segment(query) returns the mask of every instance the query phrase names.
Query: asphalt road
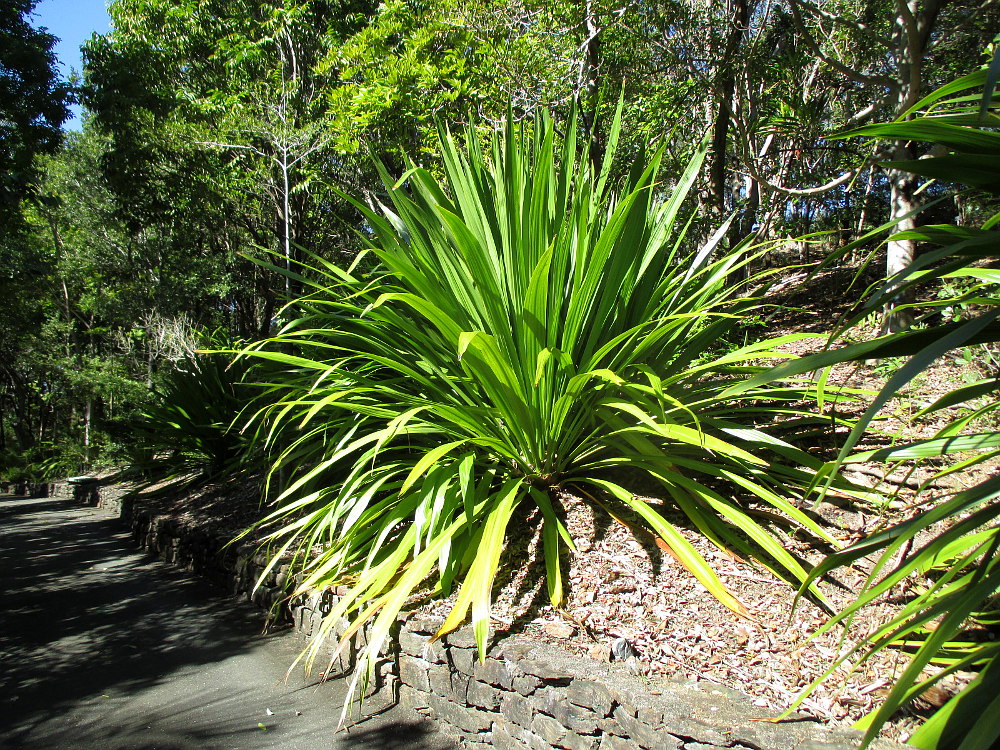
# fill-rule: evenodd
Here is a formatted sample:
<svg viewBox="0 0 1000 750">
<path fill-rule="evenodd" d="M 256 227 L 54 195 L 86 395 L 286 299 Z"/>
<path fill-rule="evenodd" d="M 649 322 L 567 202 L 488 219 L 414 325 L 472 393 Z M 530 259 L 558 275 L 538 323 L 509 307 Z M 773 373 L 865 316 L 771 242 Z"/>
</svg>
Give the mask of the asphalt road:
<svg viewBox="0 0 1000 750">
<path fill-rule="evenodd" d="M 220 596 L 216 590 L 138 552 L 118 521 L 103 511 L 72 506 L 64 500 L 0 497 L 0 748 L 91 750 L 251 750 L 440 750 L 456 747 L 425 720 L 399 706 L 365 704 L 374 716 L 336 733 L 345 686 L 336 680 L 319 685 L 296 672 L 285 682 L 286 669 L 305 643 L 297 634 L 261 635 L 262 614 L 248 605 Z"/>
</svg>

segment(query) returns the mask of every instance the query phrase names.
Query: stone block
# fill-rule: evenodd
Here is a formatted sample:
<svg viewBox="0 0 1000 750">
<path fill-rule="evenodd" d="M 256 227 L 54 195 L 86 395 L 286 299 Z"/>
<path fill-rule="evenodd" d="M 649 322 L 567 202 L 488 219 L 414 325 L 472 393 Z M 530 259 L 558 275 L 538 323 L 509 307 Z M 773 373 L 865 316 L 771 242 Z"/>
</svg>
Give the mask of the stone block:
<svg viewBox="0 0 1000 750">
<path fill-rule="evenodd" d="M 447 660 L 444 648 L 440 642 L 432 642 L 428 640 L 423 646 L 420 655 L 424 659 L 430 663 L 443 665 L 447 664 Z"/>
<path fill-rule="evenodd" d="M 839 741 L 834 740 L 828 741 L 821 741 L 813 739 L 809 739 L 796 746 L 796 750 L 852 750 L 858 746 L 859 739 L 856 737 L 854 742 Z"/>
<path fill-rule="evenodd" d="M 392 661 L 388 659 L 382 659 L 376 664 L 374 676 L 364 689 L 364 698 L 369 698 L 385 689 L 387 694 L 394 693 L 396 677 L 394 673 L 394 665 Z"/>
<path fill-rule="evenodd" d="M 496 719 L 492 725 L 491 738 L 491 744 L 497 750 L 524 750 L 524 745 L 517 740 L 508 728 L 509 725 L 501 719 Z"/>
<path fill-rule="evenodd" d="M 586 735 L 573 733 L 569 733 L 559 742 L 558 747 L 567 750 L 597 750 L 602 737 L 592 735 Z"/>
<path fill-rule="evenodd" d="M 650 707 L 642 706 L 638 708 L 636 716 L 638 720 L 648 725 L 656 727 L 662 725 L 664 720 L 664 712 L 662 707 Z"/>
<path fill-rule="evenodd" d="M 543 684 L 541 680 L 533 675 L 522 674 L 513 678 L 513 689 L 523 696 L 529 696 L 536 692 Z"/>
<path fill-rule="evenodd" d="M 300 605 L 291 609 L 293 626 L 297 631 L 306 632 L 306 624 L 308 620 L 309 612 L 305 607 Z"/>
<path fill-rule="evenodd" d="M 465 703 L 469 685 L 473 682 L 472 678 L 465 674 L 458 671 L 451 670 L 451 685 L 452 693 L 457 701 Z"/>
<path fill-rule="evenodd" d="M 598 750 L 635 750 L 635 747 L 630 740 L 619 737 L 609 734 L 604 734 L 601 738 L 598 746 Z"/>
<path fill-rule="evenodd" d="M 408 612 L 402 612 L 397 618 L 403 623 L 401 629 L 409 632 L 430 635 L 436 634 L 440 629 L 444 622 L 444 618 L 423 614 Z"/>
<path fill-rule="evenodd" d="M 724 747 L 728 746 L 733 739 L 727 735 L 723 735 L 720 729 L 690 716 L 669 715 L 664 717 L 663 730 L 677 736 L 687 737 L 697 742 Z"/>
<path fill-rule="evenodd" d="M 502 718 L 498 718 L 493 727 L 492 740 L 494 746 L 503 750 L 553 750 L 554 746 L 530 730 L 507 722 Z"/>
<path fill-rule="evenodd" d="M 499 709 L 501 698 L 501 692 L 486 683 L 471 679 L 468 683 L 464 698 L 467 703 L 487 710 L 494 711 Z"/>
<path fill-rule="evenodd" d="M 443 636 L 444 642 L 451 646 L 462 648 L 476 648 L 476 644 L 474 632 L 471 626 L 466 626 L 455 630 Z"/>
<path fill-rule="evenodd" d="M 307 632 L 311 635 L 318 633 L 321 627 L 323 618 L 322 614 L 320 612 L 313 610 L 308 610 L 308 619 Z"/>
<path fill-rule="evenodd" d="M 445 664 L 444 651 L 439 642 L 431 642 L 429 636 L 422 634 L 416 634 L 401 629 L 398 638 L 399 646 L 402 652 L 417 657 L 434 664 Z"/>
<path fill-rule="evenodd" d="M 531 724 L 531 728 L 532 732 L 540 737 L 551 745 L 558 745 L 568 731 L 560 722 L 551 717 L 541 713 L 537 713 L 533 718 Z"/>
<path fill-rule="evenodd" d="M 626 736 L 631 739 L 634 744 L 647 750 L 671 750 L 682 747 L 680 739 L 669 732 L 664 728 L 657 728 L 641 722 L 622 707 L 618 706 L 613 713 L 614 719 L 623 730 Z"/>
<path fill-rule="evenodd" d="M 252 593 L 251 598 L 253 603 L 263 608 L 266 608 L 270 606 L 271 598 L 271 590 L 264 587 L 259 587 Z"/>
<path fill-rule="evenodd" d="M 386 700 L 390 701 L 393 703 L 398 703 L 398 696 L 400 684 L 394 669 L 385 675 L 382 682 L 378 687 L 378 692 L 382 695 L 386 696 Z"/>
<path fill-rule="evenodd" d="M 492 728 L 494 714 L 463 706 L 436 695 L 429 695 L 427 701 L 435 717 L 447 722 L 465 732 L 473 734 L 485 733 Z"/>
<path fill-rule="evenodd" d="M 527 658 L 531 651 L 535 648 L 535 644 L 518 639 L 514 639 L 505 642 L 503 641 L 499 644 L 500 650 L 504 658 L 515 661 L 519 661 Z"/>
<path fill-rule="evenodd" d="M 525 728 L 530 727 L 532 719 L 536 711 L 530 700 L 516 693 L 510 692 L 506 692 L 502 694 L 501 703 L 501 713 L 507 721 Z"/>
<path fill-rule="evenodd" d="M 566 698 L 565 689 L 548 687 L 537 693 L 529 699 L 538 710 L 551 716 L 559 721 L 562 725 L 575 732 L 586 734 L 594 734 L 600 729 L 603 719 L 590 709 L 570 703 Z"/>
<path fill-rule="evenodd" d="M 399 676 L 402 683 L 424 692 L 430 692 L 431 688 L 429 677 L 429 670 L 432 665 L 421 659 L 404 654 L 399 657 Z"/>
<path fill-rule="evenodd" d="M 430 692 L 454 700 L 463 700 L 453 695 L 452 676 L 448 668 L 442 665 L 429 665 L 427 675 Z"/>
<path fill-rule="evenodd" d="M 422 658 L 422 651 L 424 644 L 430 639 L 426 636 L 412 633 L 404 629 L 399 632 L 398 641 L 401 652 L 412 656 Z"/>
<path fill-rule="evenodd" d="M 596 714 L 601 717 L 609 716 L 614 708 L 614 700 L 609 690 L 604 686 L 598 683 L 578 678 L 572 681 L 565 689 L 566 700 L 575 705 L 591 709 Z"/>
<path fill-rule="evenodd" d="M 429 708 L 427 693 L 417 690 L 406 684 L 400 684 L 398 688 L 399 702 L 403 705 L 413 710 L 419 711 L 423 711 Z"/>
<path fill-rule="evenodd" d="M 513 676 L 507 668 L 505 663 L 496 659 L 488 658 L 484 663 L 475 663 L 472 672 L 472 676 L 476 679 L 507 690 L 511 690 L 513 686 Z"/>
<path fill-rule="evenodd" d="M 539 658 L 536 651 L 532 653 L 532 658 L 526 659 L 519 661 L 518 666 L 525 674 L 534 676 L 549 684 L 563 685 L 567 685 L 573 680 L 573 675 L 568 672 L 557 665 L 551 664 L 546 660 Z"/>
<path fill-rule="evenodd" d="M 553 746 L 537 735 L 528 730 L 524 730 L 519 738 L 529 750 L 553 750 Z"/>
<path fill-rule="evenodd" d="M 663 709 L 671 703 L 669 695 L 651 696 L 648 685 L 641 682 L 632 676 L 623 674 L 619 671 L 608 675 L 608 679 L 602 681 L 609 692 L 614 702 L 626 709 L 632 716 L 636 716 L 639 708 L 643 707 Z M 687 702 L 679 703 L 675 700 L 677 707 L 690 708 Z"/>
<path fill-rule="evenodd" d="M 448 659 L 453 668 L 467 675 L 472 675 L 475 667 L 478 661 L 476 653 L 474 649 L 470 649 L 450 647 L 447 650 Z"/>
</svg>

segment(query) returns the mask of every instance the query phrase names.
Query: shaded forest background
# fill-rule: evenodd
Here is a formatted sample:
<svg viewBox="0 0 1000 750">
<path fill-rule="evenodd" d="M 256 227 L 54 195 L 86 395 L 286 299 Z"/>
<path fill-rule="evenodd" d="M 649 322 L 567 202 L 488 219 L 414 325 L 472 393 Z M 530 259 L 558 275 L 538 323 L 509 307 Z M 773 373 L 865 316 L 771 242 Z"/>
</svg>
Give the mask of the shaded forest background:
<svg viewBox="0 0 1000 750">
<path fill-rule="evenodd" d="M 625 101 L 620 153 L 667 143 L 660 179 L 667 190 L 702 140 L 710 143 L 706 165 L 689 200 L 695 237 L 705 238 L 732 216 L 723 243 L 811 236 L 777 245 L 767 261 L 812 263 L 885 222 L 911 216 L 918 202 L 944 195 L 935 184 L 916 197 L 917 178 L 875 165 L 878 159 L 920 157 L 919 148 L 905 141 L 876 147 L 859 139 L 830 140 L 844 128 L 894 119 L 930 90 L 981 65 L 990 55 L 1000 9 L 988 1 L 753 0 L 654 2 L 515 2 L 207 1 L 119 0 L 110 6 L 113 30 L 86 43 L 83 81 L 61 81 L 53 70 L 52 37 L 32 24 L 32 0 L 16 0 L 3 10 L 2 189 L 0 248 L 0 450 L 4 475 L 67 474 L 130 459 L 129 425 L 167 372 L 201 346 L 221 346 L 269 335 L 283 320 L 282 304 L 296 295 L 295 282 L 254 262 L 274 252 L 277 266 L 298 267 L 302 247 L 339 262 L 356 253 L 361 218 L 340 193 L 363 195 L 372 207 L 384 202 L 372 156 L 401 176 L 409 158 L 435 169 L 433 131 L 472 118 L 483 131 L 493 128 L 508 114 L 527 120 L 545 106 L 562 122 L 575 101 L 599 162 L 618 97 Z M 909 221 L 972 223 L 984 210 L 974 199 L 951 195 Z M 61 132 L 68 101 L 82 101 L 86 114 L 82 133 Z M 912 240 L 887 248 L 888 271 L 898 270 L 913 256 Z"/>
</svg>

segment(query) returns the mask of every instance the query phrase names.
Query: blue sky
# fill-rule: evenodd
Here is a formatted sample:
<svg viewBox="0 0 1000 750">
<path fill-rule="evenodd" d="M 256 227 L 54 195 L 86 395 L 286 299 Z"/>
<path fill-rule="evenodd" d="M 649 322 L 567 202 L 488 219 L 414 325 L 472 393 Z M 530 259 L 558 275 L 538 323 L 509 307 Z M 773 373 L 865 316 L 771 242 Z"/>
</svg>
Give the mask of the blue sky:
<svg viewBox="0 0 1000 750">
<path fill-rule="evenodd" d="M 105 0 L 39 0 L 31 22 L 37 27 L 47 27 L 48 31 L 59 39 L 54 50 L 61 64 L 63 76 L 69 77 L 71 70 L 82 72 L 80 46 L 95 33 L 105 33 L 111 28 Z M 63 127 L 69 130 L 79 130 L 81 127 L 79 107 L 74 107 L 70 118 Z"/>
</svg>

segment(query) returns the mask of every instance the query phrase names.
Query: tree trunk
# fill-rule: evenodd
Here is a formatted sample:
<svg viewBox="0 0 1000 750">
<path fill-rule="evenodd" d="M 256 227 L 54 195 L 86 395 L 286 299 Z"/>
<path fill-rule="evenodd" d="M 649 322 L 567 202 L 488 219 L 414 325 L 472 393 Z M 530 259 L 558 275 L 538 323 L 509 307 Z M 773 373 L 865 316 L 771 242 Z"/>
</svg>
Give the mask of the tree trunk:
<svg viewBox="0 0 1000 750">
<path fill-rule="evenodd" d="M 594 15 L 591 1 L 587 0 L 583 25 L 584 42 L 577 87 L 577 93 L 581 120 L 590 142 L 590 159 L 596 173 L 601 173 L 606 151 L 606 144 L 603 137 L 598 131 L 598 108 L 600 91 L 599 74 L 601 63 L 601 43 L 600 36 L 601 30 Z"/>
<path fill-rule="evenodd" d="M 735 85 L 732 77 L 727 75 L 718 88 L 716 114 L 712 127 L 711 152 L 708 177 L 711 209 L 718 214 L 724 214 L 726 210 L 726 198 L 727 148 L 730 119 L 729 112 Z"/>
<path fill-rule="evenodd" d="M 89 466 L 90 462 L 90 437 L 91 429 L 92 407 L 92 400 L 88 398 L 85 405 L 83 446 L 84 452 L 84 466 Z"/>
<path fill-rule="evenodd" d="M 864 227 L 867 220 L 870 199 L 874 182 L 875 166 L 869 167 L 869 174 L 866 188 L 863 199 L 855 236 L 859 237 L 864 234 Z"/>
<path fill-rule="evenodd" d="M 711 209 L 719 215 L 726 213 L 727 173 L 728 164 L 727 151 L 729 133 L 736 89 L 736 70 L 735 61 L 749 30 L 748 0 L 728 0 L 727 5 L 727 20 L 730 25 L 716 81 L 715 114 L 712 129 L 708 177 Z"/>
<path fill-rule="evenodd" d="M 898 170 L 891 170 L 889 174 L 890 184 L 890 219 L 896 222 L 893 232 L 900 232 L 915 229 L 917 224 L 915 215 L 909 215 L 918 207 L 914 194 L 916 186 L 916 179 L 912 174 Z M 912 288 L 894 295 L 886 306 L 883 314 L 882 333 L 892 333 L 906 330 L 913 322 L 912 317 L 907 310 L 900 310 L 899 306 L 912 302 Z M 886 275 L 891 279 L 906 269 L 914 260 L 916 248 L 914 240 L 891 240 L 887 245 Z M 894 159 L 906 159 L 912 156 L 904 143 L 897 143 L 894 152 Z M 888 291 L 892 291 L 899 285 L 891 284 Z"/>
<path fill-rule="evenodd" d="M 155 363 L 154 344 L 148 339 L 153 332 L 150 330 L 151 326 L 147 326 L 146 337 L 147 348 L 146 367 L 146 383 L 147 389 L 151 389 L 153 386 L 153 376 L 155 368 Z"/>
<path fill-rule="evenodd" d="M 290 213 L 290 198 L 289 193 L 290 189 L 288 155 L 287 149 L 282 150 L 280 165 L 282 180 L 282 206 L 281 211 L 282 239 L 286 272 L 285 281 L 285 303 L 290 302 L 292 293 L 291 284 L 292 259 L 290 229 L 291 222 Z"/>
<path fill-rule="evenodd" d="M 749 237 L 754 233 L 760 207 L 760 189 L 759 182 L 750 176 L 744 178 L 744 205 L 740 220 L 734 227 L 735 233 L 732 239 L 734 244 Z"/>
<path fill-rule="evenodd" d="M 904 117 L 919 98 L 923 81 L 922 67 L 932 31 L 945 0 L 927 0 L 921 5 L 920 0 L 896 0 L 896 62 L 898 89 L 895 114 L 897 118 Z M 913 174 L 890 169 L 890 219 L 897 222 L 893 229 L 897 232 L 915 229 L 918 219 L 912 214 L 918 207 L 915 195 L 918 180 Z M 902 292 L 891 299 L 884 309 L 882 327 L 883 332 L 895 332 L 904 330 L 912 324 L 912 316 L 906 311 L 897 308 L 912 300 L 909 292 Z M 907 267 L 915 257 L 916 246 L 914 240 L 894 240 L 888 243 L 886 273 L 891 278 Z M 896 142 L 893 147 L 893 160 L 913 159 L 914 155 L 905 142 Z"/>
</svg>

